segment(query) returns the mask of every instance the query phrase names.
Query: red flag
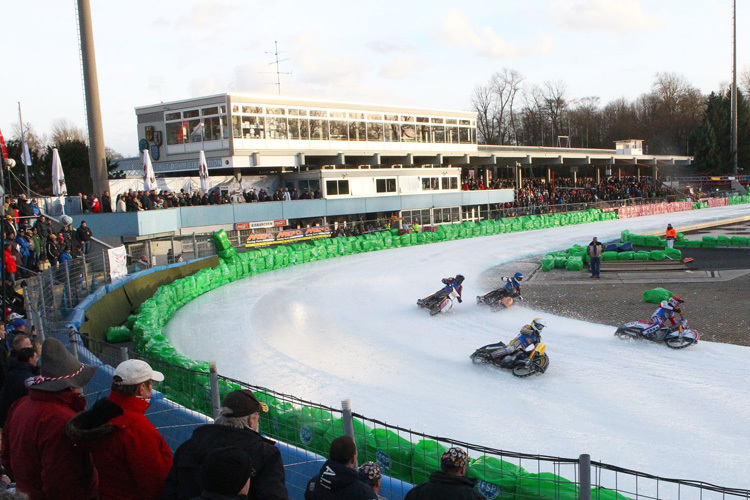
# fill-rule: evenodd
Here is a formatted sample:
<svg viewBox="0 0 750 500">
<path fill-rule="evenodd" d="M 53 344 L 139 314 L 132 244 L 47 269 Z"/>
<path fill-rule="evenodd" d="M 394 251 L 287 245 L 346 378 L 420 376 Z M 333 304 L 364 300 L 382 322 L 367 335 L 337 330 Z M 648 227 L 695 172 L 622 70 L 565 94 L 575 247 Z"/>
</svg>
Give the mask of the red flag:
<svg viewBox="0 0 750 500">
<path fill-rule="evenodd" d="M 6 144 L 1 130 L 0 131 L 0 148 L 2 152 L 2 156 L 3 160 L 8 159 Z"/>
</svg>

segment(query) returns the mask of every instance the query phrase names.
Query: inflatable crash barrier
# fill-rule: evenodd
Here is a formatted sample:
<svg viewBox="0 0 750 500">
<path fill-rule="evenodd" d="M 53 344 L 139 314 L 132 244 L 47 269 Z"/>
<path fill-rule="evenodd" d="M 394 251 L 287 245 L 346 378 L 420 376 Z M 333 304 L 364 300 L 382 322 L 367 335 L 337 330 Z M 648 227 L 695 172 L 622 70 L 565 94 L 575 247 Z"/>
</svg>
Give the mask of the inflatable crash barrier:
<svg viewBox="0 0 750 500">
<path fill-rule="evenodd" d="M 674 243 L 675 249 L 680 248 L 705 248 L 728 247 L 745 247 L 750 246 L 750 237 L 736 236 L 704 236 L 699 240 L 692 240 L 686 239 L 684 233 L 677 233 L 677 237 Z M 666 248 L 666 240 L 662 237 L 651 235 L 635 235 L 626 230 L 621 232 L 621 241 L 628 242 L 635 246 L 644 247 L 651 247 Z"/>
</svg>

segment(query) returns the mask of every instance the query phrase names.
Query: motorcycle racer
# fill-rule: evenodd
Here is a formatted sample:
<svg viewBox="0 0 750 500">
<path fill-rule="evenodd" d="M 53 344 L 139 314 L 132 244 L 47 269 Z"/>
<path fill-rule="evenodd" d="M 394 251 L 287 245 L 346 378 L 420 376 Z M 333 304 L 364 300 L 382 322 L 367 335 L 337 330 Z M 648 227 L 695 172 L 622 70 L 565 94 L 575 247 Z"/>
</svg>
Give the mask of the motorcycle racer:
<svg viewBox="0 0 750 500">
<path fill-rule="evenodd" d="M 537 346 L 541 341 L 541 332 L 546 325 L 541 318 L 535 318 L 528 324 L 523 326 L 519 333 L 505 348 L 497 350 L 490 355 L 494 360 L 498 360 L 504 356 L 509 355 L 519 350 L 524 350 L 532 345 Z"/>
<path fill-rule="evenodd" d="M 658 308 L 651 316 L 651 325 L 643 331 L 643 335 L 650 338 L 660 329 L 666 326 L 676 326 L 679 322 L 675 319 L 678 313 L 681 319 L 679 323 L 684 326 L 685 320 L 680 306 L 685 302 L 675 295 L 669 299 L 661 302 Z M 666 325 L 668 321 L 671 325 Z"/>
</svg>

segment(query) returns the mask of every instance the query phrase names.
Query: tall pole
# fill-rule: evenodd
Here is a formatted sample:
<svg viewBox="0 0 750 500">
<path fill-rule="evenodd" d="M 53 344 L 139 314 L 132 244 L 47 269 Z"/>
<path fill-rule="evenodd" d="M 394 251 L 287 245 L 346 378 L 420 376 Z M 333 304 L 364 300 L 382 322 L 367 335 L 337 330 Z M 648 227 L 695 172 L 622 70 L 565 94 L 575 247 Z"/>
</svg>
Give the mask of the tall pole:
<svg viewBox="0 0 750 500">
<path fill-rule="evenodd" d="M 94 191 L 100 195 L 109 189 L 108 175 L 103 134 L 99 95 L 95 53 L 93 37 L 93 32 L 89 0 L 77 0 L 78 6 L 78 18 L 80 34 L 81 55 L 84 81 L 86 106 L 89 137 L 89 154 L 90 170 Z"/>
<path fill-rule="evenodd" d="M 733 15 L 732 58 L 732 77 L 731 100 L 731 148 L 730 150 L 732 162 L 732 172 L 737 175 L 738 171 L 738 120 L 737 116 L 738 110 L 737 82 L 736 65 L 736 0 L 733 0 Z"/>
<path fill-rule="evenodd" d="M 18 101 L 19 119 L 21 130 L 21 140 L 22 156 L 25 151 L 24 144 L 26 142 L 24 139 L 25 134 L 23 122 L 22 118 L 21 105 Z M 31 198 L 30 186 L 28 166 L 24 160 L 26 187 L 26 194 L 27 198 Z M 30 160 L 30 154 L 28 159 L 26 160 Z"/>
</svg>

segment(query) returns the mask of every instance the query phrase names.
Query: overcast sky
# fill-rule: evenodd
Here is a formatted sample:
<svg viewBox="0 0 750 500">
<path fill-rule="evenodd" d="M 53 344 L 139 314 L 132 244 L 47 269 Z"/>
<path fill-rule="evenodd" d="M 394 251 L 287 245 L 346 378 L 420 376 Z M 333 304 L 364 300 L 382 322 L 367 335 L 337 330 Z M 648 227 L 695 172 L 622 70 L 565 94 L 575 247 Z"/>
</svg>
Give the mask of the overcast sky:
<svg viewBox="0 0 750 500">
<path fill-rule="evenodd" d="M 91 0 L 105 143 L 127 157 L 138 154 L 134 107 L 228 91 L 276 94 L 274 66 L 270 64 L 275 40 L 287 61 L 281 64 L 282 95 L 360 102 L 468 110 L 473 87 L 504 67 L 518 70 L 531 85 L 559 79 L 567 84 L 569 98 L 599 96 L 603 103 L 622 96 L 630 100 L 649 90 L 657 72 L 676 72 L 707 94 L 731 80 L 731 0 L 574 0 L 390 1 L 368 2 L 249 0 Z M 3 5 L 1 30 L 4 59 L 0 106 L 0 126 L 8 140 L 12 123 L 18 123 L 17 101 L 22 104 L 24 122 L 30 122 L 39 133 L 49 134 L 54 119 L 65 118 L 84 128 L 85 116 L 74 0 L 11 0 Z M 738 70 L 750 68 L 750 6 L 738 1 Z"/>
</svg>

